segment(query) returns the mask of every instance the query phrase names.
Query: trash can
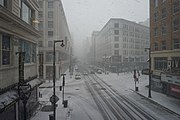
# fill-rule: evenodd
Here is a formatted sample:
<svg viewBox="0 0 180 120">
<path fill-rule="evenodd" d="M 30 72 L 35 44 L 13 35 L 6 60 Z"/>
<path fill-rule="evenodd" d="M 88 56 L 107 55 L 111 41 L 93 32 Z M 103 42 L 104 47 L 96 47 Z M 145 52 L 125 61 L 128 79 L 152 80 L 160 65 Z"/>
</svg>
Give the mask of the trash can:
<svg viewBox="0 0 180 120">
<path fill-rule="evenodd" d="M 138 91 L 138 87 L 137 86 L 135 90 Z"/>
<path fill-rule="evenodd" d="M 65 109 L 68 105 L 68 100 L 64 100 L 63 105 L 64 103 L 64 107 Z"/>
<path fill-rule="evenodd" d="M 52 114 L 49 115 L 49 120 L 54 120 L 54 115 Z"/>
</svg>

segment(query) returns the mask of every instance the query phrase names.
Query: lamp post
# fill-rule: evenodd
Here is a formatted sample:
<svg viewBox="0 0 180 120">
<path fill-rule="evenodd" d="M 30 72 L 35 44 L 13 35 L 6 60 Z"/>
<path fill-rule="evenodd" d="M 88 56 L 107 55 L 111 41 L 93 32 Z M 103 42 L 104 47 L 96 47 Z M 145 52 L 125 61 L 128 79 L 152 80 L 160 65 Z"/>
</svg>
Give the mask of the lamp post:
<svg viewBox="0 0 180 120">
<path fill-rule="evenodd" d="M 149 51 L 149 61 L 148 59 L 149 63 L 149 92 L 148 97 L 151 98 L 151 58 L 150 53 L 151 55 L 151 49 L 149 48 L 145 48 L 145 53 L 148 49 Z"/>
<path fill-rule="evenodd" d="M 54 41 L 53 50 L 53 97 L 54 95 L 53 100 L 53 116 L 54 120 L 56 120 L 56 109 L 55 96 L 56 96 L 55 93 L 55 79 L 56 75 L 55 71 L 56 73 L 55 66 L 55 44 L 59 42 L 61 42 L 61 47 L 65 47 L 64 46 L 63 40 L 56 40 Z"/>
<path fill-rule="evenodd" d="M 24 101 L 23 102 L 24 108 L 24 120 L 28 119 L 27 118 L 27 116 L 26 107 L 27 101 L 29 98 L 31 94 L 31 85 L 26 83 L 24 80 L 24 66 L 25 52 L 16 52 L 16 54 L 19 54 L 19 79 L 18 88 L 18 92 L 20 100 Z"/>
</svg>

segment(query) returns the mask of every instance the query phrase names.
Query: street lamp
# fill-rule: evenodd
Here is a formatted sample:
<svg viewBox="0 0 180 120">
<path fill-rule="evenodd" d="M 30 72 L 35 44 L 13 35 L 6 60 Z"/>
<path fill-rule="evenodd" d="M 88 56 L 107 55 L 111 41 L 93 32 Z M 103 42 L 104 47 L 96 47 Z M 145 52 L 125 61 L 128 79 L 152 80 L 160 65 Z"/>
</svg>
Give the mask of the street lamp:
<svg viewBox="0 0 180 120">
<path fill-rule="evenodd" d="M 54 120 L 56 120 L 56 104 L 55 100 L 56 102 L 55 98 L 56 100 L 55 95 L 56 97 L 55 92 L 55 79 L 56 75 L 55 71 L 56 73 L 55 66 L 55 44 L 59 42 L 61 42 L 61 47 L 65 47 L 64 46 L 63 40 L 56 40 L 54 41 L 53 50 L 53 97 L 54 95 L 53 100 L 53 114 L 54 112 L 53 116 Z"/>
<path fill-rule="evenodd" d="M 149 51 L 149 61 L 148 59 L 149 63 L 149 92 L 148 97 L 151 98 L 151 58 L 150 53 L 151 55 L 151 49 L 149 48 L 145 48 L 145 52 L 147 52 L 148 49 Z"/>
</svg>

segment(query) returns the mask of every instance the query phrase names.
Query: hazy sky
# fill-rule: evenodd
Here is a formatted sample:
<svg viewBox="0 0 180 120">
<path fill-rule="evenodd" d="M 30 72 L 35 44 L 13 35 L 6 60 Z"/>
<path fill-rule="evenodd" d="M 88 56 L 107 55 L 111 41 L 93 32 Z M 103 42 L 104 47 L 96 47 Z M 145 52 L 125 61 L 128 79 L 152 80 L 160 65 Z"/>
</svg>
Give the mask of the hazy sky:
<svg viewBox="0 0 180 120">
<path fill-rule="evenodd" d="M 80 47 L 81 49 L 81 44 L 83 40 L 86 40 L 86 36 L 87 37 L 91 36 L 92 31 L 97 30 L 101 30 L 103 26 L 107 23 L 110 18 L 121 18 L 129 20 L 138 22 L 146 20 L 149 16 L 149 0 L 62 0 L 63 5 L 66 16 L 67 21 L 69 26 L 70 32 L 74 41 L 74 43 L 76 47 L 75 49 L 79 51 Z"/>
</svg>

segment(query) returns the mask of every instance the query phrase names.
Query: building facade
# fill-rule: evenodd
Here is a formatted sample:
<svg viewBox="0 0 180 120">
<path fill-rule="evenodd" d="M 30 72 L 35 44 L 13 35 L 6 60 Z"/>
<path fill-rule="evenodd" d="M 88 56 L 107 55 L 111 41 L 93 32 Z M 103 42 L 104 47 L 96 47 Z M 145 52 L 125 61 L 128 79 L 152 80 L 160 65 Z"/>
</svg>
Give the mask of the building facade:
<svg viewBox="0 0 180 120">
<path fill-rule="evenodd" d="M 39 16 L 38 14 L 40 24 L 39 25 L 39 29 L 42 34 L 43 34 L 43 38 L 39 41 L 39 53 L 41 57 L 40 68 L 40 69 L 39 73 L 42 78 L 52 80 L 53 74 L 53 48 L 54 40 L 63 40 L 65 46 L 63 47 L 59 46 L 62 44 L 60 43 L 56 43 L 56 60 L 55 64 L 56 68 L 56 79 L 60 78 L 60 74 L 67 69 L 69 62 L 70 54 L 70 50 L 72 43 L 70 34 L 68 26 L 63 8 L 63 6 L 61 2 L 61 0 L 39 0 Z"/>
<path fill-rule="evenodd" d="M 179 96 L 180 96 L 180 1 L 178 0 L 150 0 L 150 29 L 151 33 L 150 37 L 151 51 L 152 65 L 151 67 L 153 72 L 152 77 L 153 84 L 152 85 L 154 89 L 170 95 Z"/>
<path fill-rule="evenodd" d="M 27 119 L 31 116 L 37 107 L 38 105 L 38 87 L 42 82 L 37 77 L 38 66 L 37 57 L 38 50 L 37 46 L 38 40 L 42 37 L 38 30 L 37 20 L 38 10 L 38 4 L 37 0 L 1 0 L 0 3 L 0 120 L 22 120 L 24 111 L 23 110 L 23 105 L 22 100 L 19 99 L 18 89 L 18 84 L 20 79 L 19 72 L 19 62 L 20 54 L 17 52 L 24 52 L 24 58 L 23 81 L 31 85 L 31 95 L 27 104 Z"/>
<path fill-rule="evenodd" d="M 115 18 L 111 19 L 107 22 L 107 23 L 98 34 L 98 35 L 92 37 L 94 42 L 95 60 L 102 67 L 104 66 L 105 69 L 108 69 L 114 72 L 132 71 L 134 69 L 141 69 L 147 67 L 147 61 L 148 57 L 147 52 L 146 54 L 144 50 L 149 44 L 149 28 L 145 26 L 127 20 Z"/>
</svg>

